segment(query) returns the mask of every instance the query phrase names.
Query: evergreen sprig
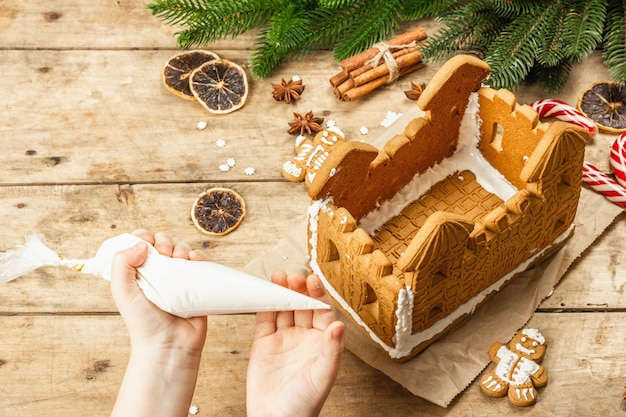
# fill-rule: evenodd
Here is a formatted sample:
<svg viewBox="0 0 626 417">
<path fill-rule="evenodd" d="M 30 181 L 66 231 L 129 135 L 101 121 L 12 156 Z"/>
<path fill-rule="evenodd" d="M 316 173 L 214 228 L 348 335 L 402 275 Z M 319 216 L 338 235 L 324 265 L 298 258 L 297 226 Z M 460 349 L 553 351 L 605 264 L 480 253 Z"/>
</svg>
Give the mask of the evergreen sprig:
<svg viewBox="0 0 626 417">
<path fill-rule="evenodd" d="M 237 36 L 253 28 L 259 28 L 251 56 L 250 66 L 254 76 L 265 77 L 283 62 L 301 58 L 315 49 L 332 49 L 334 58 L 340 61 L 368 48 L 377 42 L 391 37 L 402 22 L 435 16 L 444 23 L 443 29 L 425 42 L 424 55 L 428 61 L 442 60 L 459 53 L 470 53 L 478 56 L 490 64 L 492 71 L 486 82 L 496 88 L 513 88 L 522 82 L 540 82 L 548 92 L 558 91 L 565 85 L 573 64 L 584 59 L 597 48 L 603 48 L 603 56 L 612 78 L 620 82 L 626 82 L 626 0 L 407 0 L 152 0 L 149 9 L 165 22 L 182 28 L 176 33 L 179 47 L 203 46 L 220 39 Z"/>
<path fill-rule="evenodd" d="M 440 60 L 459 53 L 474 53 L 491 65 L 492 71 L 486 83 L 494 87 L 510 89 L 523 82 L 540 82 L 549 93 L 561 90 L 567 81 L 573 63 L 583 60 L 597 48 L 603 47 L 605 62 L 609 68 L 610 75 L 617 81 L 626 82 L 626 23 L 623 0 L 577 0 L 573 1 L 559 0 L 546 1 L 540 0 L 467 0 L 462 1 L 448 1 L 448 10 L 441 10 L 439 17 L 446 25 L 440 33 L 429 39 L 424 55 L 431 60 Z M 486 15 L 483 19 L 476 19 L 476 12 Z M 487 38 L 481 34 L 491 34 Z"/>
<path fill-rule="evenodd" d="M 148 7 L 152 13 L 171 25 L 182 27 L 177 33 L 177 44 L 182 48 L 188 48 L 193 45 L 204 46 L 219 39 L 234 37 L 254 28 L 261 28 L 255 41 L 250 64 L 252 75 L 264 78 L 283 62 L 301 57 L 315 49 L 332 49 L 334 59 L 343 60 L 391 36 L 402 21 L 422 18 L 433 12 L 444 1 L 412 0 L 154 0 Z"/>
</svg>

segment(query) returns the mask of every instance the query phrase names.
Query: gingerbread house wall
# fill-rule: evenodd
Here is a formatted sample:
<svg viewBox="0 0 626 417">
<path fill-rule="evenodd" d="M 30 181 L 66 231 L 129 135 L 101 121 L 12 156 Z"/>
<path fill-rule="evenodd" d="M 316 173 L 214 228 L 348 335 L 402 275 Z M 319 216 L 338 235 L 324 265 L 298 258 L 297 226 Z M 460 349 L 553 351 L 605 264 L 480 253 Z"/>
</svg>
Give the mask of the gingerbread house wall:
<svg viewBox="0 0 626 417">
<path fill-rule="evenodd" d="M 347 209 L 333 206 L 319 217 L 318 263 L 333 286 L 351 307 L 385 343 L 392 345 L 396 322 L 397 294 L 406 284 L 414 291 L 413 334 L 425 330 L 501 278 L 567 230 L 573 221 L 581 185 L 580 175 L 585 138 L 580 130 L 556 124 L 538 124 L 536 115 L 517 105 L 509 92 L 481 89 L 479 94 L 485 106 L 496 106 L 488 111 L 498 117 L 492 118 L 484 114 L 482 145 L 487 151 L 490 162 L 500 166 L 510 157 L 526 163 L 513 165 L 505 175 L 517 177 L 518 193 L 475 223 L 442 212 L 432 216 L 413 238 L 402 261 L 395 268 L 382 252 L 376 251 L 370 237 L 356 226 L 355 217 Z M 517 142 L 507 136 L 510 130 L 521 138 L 532 138 L 533 148 L 523 147 L 515 148 Z M 493 147 L 493 126 L 504 126 L 500 148 Z"/>
<path fill-rule="evenodd" d="M 489 73 L 489 68 L 485 63 L 474 57 L 464 57 L 458 56 L 445 63 L 426 88 L 418 103 L 426 115 L 414 119 L 408 123 L 402 134 L 394 135 L 376 155 L 375 148 L 356 142 L 347 142 L 339 145 L 340 150 L 330 154 L 309 188 L 309 195 L 314 199 L 323 199 L 331 195 L 337 207 L 346 207 L 357 221 L 374 209 L 381 203 L 391 198 L 418 174 L 441 162 L 445 158 L 451 156 L 458 144 L 459 129 L 471 94 L 479 89 L 482 81 Z M 360 161 L 360 165 L 349 163 L 347 159 Z"/>
</svg>

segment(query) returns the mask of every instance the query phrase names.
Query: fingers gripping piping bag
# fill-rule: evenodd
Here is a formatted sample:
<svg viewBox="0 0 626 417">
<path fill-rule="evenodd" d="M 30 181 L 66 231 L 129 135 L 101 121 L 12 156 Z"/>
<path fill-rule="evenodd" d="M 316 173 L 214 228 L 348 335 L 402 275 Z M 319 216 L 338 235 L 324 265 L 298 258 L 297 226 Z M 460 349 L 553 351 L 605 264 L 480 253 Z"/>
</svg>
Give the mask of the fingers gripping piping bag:
<svg viewBox="0 0 626 417">
<path fill-rule="evenodd" d="M 148 244 L 148 256 L 143 265 L 138 268 L 138 284 L 149 300 L 163 310 L 180 317 L 189 317 L 216 314 L 225 314 L 248 313 L 262 311 L 274 311 L 316 309 L 327 309 L 331 307 L 322 302 L 270 282 L 216 263 L 172 258 L 159 254 L 155 248 Z M 0 282 L 7 282 L 42 266 L 69 266 L 82 273 L 95 275 L 110 281 L 113 256 L 119 251 L 129 248 L 143 240 L 127 233 L 105 240 L 94 257 L 87 260 L 72 260 L 61 257 L 43 244 L 39 236 L 30 236 L 25 244 L 13 250 L 0 254 Z"/>
</svg>

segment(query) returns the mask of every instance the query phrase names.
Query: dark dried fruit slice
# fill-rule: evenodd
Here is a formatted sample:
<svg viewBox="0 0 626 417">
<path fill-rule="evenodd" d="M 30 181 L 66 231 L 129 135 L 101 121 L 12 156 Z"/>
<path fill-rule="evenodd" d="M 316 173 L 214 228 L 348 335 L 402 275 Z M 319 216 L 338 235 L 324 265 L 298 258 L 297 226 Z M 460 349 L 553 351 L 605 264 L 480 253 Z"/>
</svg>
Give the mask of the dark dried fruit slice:
<svg viewBox="0 0 626 417">
<path fill-rule="evenodd" d="M 232 231 L 239 226 L 245 214 L 245 203 L 241 196 L 234 191 L 226 188 L 213 188 L 204 192 L 198 196 L 193 205 L 191 212 L 191 216 L 194 224 L 198 229 L 204 233 L 212 235 L 224 235 Z"/>
<path fill-rule="evenodd" d="M 603 81 L 595 83 L 583 92 L 579 98 L 577 105 L 578 109 L 588 117 L 593 120 L 601 131 L 609 133 L 617 133 L 626 131 L 626 86 L 610 81 Z"/>
<path fill-rule="evenodd" d="M 192 72 L 190 79 L 190 88 L 193 94 L 200 103 L 211 113 L 222 114 L 228 113 L 236 110 L 242 107 L 245 103 L 248 93 L 248 86 L 247 77 L 244 70 L 238 65 L 226 59 L 219 59 L 221 60 L 210 61 L 203 64 Z"/>
<path fill-rule="evenodd" d="M 196 101 L 196 99 L 191 91 L 189 84 L 189 78 L 193 70 L 206 62 L 219 59 L 219 56 L 212 52 L 204 50 L 195 50 L 191 51 L 185 51 L 175 55 L 165 64 L 162 73 L 162 81 L 167 90 L 178 96 L 188 100 Z"/>
</svg>

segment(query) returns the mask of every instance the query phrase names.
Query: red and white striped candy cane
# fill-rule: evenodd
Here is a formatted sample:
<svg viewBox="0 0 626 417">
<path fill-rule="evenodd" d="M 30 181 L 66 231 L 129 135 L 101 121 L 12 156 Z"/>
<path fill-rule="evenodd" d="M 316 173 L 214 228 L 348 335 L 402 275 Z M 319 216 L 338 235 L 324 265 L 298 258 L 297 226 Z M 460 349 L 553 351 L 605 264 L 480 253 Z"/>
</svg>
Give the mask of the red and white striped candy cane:
<svg viewBox="0 0 626 417">
<path fill-rule="evenodd" d="M 623 133 L 613 142 L 610 155 L 610 162 L 612 169 L 617 181 L 622 187 L 626 188 L 626 133 Z"/>
<path fill-rule="evenodd" d="M 626 190 L 615 181 L 602 172 L 597 168 L 588 162 L 584 162 L 583 166 L 582 175 L 583 182 L 584 182 L 595 191 L 602 195 L 610 201 L 623 208 L 626 209 Z"/>
<path fill-rule="evenodd" d="M 623 208 L 626 209 L 626 149 L 625 142 L 626 138 L 623 133 L 613 144 L 611 154 L 611 164 L 618 183 L 591 164 L 585 161 L 583 164 L 582 175 L 583 182 L 595 191 L 602 195 L 610 201 Z M 539 117 L 553 117 L 563 121 L 571 123 L 584 128 L 593 136 L 597 132 L 597 128 L 594 122 L 589 119 L 576 109 L 564 102 L 552 99 L 538 100 L 530 105 L 537 111 Z"/>
<path fill-rule="evenodd" d="M 552 117 L 562 121 L 568 122 L 579 126 L 587 130 L 592 137 L 597 133 L 597 127 L 595 123 L 575 108 L 562 101 L 554 99 L 545 99 L 543 100 L 539 100 L 529 105 L 538 113 L 540 117 Z"/>
</svg>

